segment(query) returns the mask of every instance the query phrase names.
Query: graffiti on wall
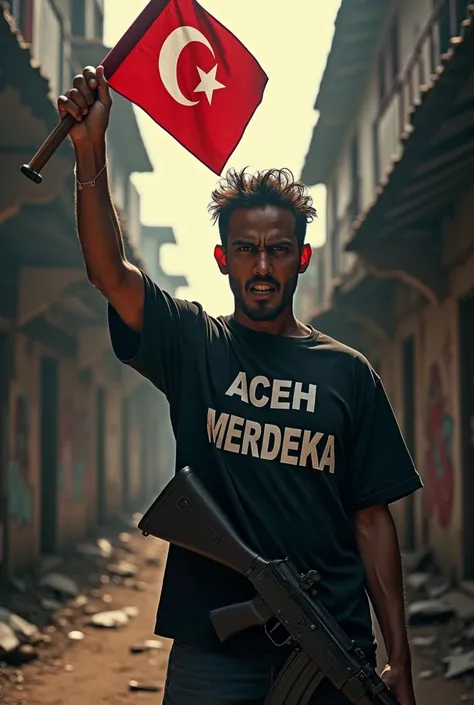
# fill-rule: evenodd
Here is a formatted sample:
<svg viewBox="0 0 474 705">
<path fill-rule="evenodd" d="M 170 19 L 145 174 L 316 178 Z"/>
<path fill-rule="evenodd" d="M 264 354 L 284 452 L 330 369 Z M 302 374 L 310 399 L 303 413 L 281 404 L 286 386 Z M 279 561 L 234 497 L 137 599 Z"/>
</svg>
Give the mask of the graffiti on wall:
<svg viewBox="0 0 474 705">
<path fill-rule="evenodd" d="M 13 412 L 13 440 L 8 467 L 8 512 L 11 519 L 18 524 L 23 526 L 31 524 L 33 520 L 33 492 L 32 471 L 30 459 L 30 416 L 29 401 L 26 395 L 19 395 L 16 399 Z"/>
<path fill-rule="evenodd" d="M 441 365 L 435 361 L 429 369 L 426 426 L 427 447 L 426 464 L 426 474 L 428 513 L 432 517 L 436 517 L 440 526 L 445 529 L 450 525 L 453 513 L 454 493 L 453 433 L 454 429 L 454 421 L 450 412 Z"/>
<path fill-rule="evenodd" d="M 86 495 L 86 487 L 85 487 L 89 445 L 89 436 L 88 419 L 86 413 L 77 413 L 72 402 L 69 401 L 62 405 L 60 413 L 58 447 L 61 490 L 66 499 L 81 502 Z"/>
</svg>

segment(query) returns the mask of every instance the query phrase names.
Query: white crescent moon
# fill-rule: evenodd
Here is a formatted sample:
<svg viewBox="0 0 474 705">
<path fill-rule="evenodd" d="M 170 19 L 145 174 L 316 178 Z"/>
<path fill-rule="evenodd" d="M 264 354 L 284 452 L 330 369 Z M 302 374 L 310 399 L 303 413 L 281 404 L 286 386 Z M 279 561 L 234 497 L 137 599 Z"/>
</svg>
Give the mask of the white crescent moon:
<svg viewBox="0 0 474 705">
<path fill-rule="evenodd" d="M 177 75 L 177 66 L 182 50 L 189 44 L 193 42 L 198 42 L 204 44 L 211 52 L 213 56 L 215 56 L 213 48 L 206 37 L 197 29 L 191 26 L 180 26 L 169 34 L 163 43 L 159 57 L 158 65 L 160 76 L 164 86 L 173 99 L 180 104 L 186 106 L 192 106 L 197 105 L 200 101 L 191 101 L 186 98 L 179 87 Z"/>
</svg>

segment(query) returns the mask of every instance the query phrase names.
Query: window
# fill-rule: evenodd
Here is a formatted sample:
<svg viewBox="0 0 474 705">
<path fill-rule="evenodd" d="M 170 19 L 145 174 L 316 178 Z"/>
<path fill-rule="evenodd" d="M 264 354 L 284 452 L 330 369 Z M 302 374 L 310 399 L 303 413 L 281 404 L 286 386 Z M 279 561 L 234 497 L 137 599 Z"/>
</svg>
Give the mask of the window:
<svg viewBox="0 0 474 705">
<path fill-rule="evenodd" d="M 71 33 L 74 36 L 81 37 L 85 37 L 85 0 L 70 0 Z"/>
</svg>

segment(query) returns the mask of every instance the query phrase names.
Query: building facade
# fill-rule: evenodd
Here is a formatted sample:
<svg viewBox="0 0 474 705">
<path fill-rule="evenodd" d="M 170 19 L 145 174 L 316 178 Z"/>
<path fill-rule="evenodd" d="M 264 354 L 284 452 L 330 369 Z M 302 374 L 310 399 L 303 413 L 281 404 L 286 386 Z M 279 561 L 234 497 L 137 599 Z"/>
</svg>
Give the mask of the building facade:
<svg viewBox="0 0 474 705">
<path fill-rule="evenodd" d="M 113 515 L 151 501 L 172 470 L 167 465 L 173 461 L 167 429 L 167 411 L 149 383 L 114 359 L 107 328 L 107 307 L 101 296 L 88 282 L 78 242 L 74 218 L 74 153 L 68 139 L 44 168 L 42 185 L 33 184 L 20 174 L 19 166 L 30 158 L 57 122 L 56 97 L 70 87 L 72 79 L 86 64 L 98 64 L 109 50 L 102 43 L 103 3 L 96 0 L 17 0 L 0 4 L 0 247 L 0 410 L 0 580 L 25 569 L 42 555 L 58 552 Z M 139 195 L 130 178 L 133 173 L 153 171 L 130 103 L 115 95 L 108 137 L 108 154 L 112 196 L 123 226 L 126 253 L 131 262 L 147 271 L 147 263 L 143 255 Z M 160 444 L 160 428 L 164 426 L 164 441 Z"/>
<path fill-rule="evenodd" d="M 474 522 L 472 514 L 474 453 L 474 205 L 474 7 L 463 0 L 393 0 L 385 4 L 372 0 L 342 0 L 335 28 L 335 35 L 314 108 L 320 112 L 300 178 L 310 185 L 327 185 L 327 236 L 321 256 L 325 264 L 324 285 L 313 302 L 312 320 L 315 326 L 364 352 L 380 373 L 426 488 L 415 496 L 396 504 L 394 510 L 405 549 L 429 549 L 446 574 L 468 587 L 474 578 Z"/>
</svg>

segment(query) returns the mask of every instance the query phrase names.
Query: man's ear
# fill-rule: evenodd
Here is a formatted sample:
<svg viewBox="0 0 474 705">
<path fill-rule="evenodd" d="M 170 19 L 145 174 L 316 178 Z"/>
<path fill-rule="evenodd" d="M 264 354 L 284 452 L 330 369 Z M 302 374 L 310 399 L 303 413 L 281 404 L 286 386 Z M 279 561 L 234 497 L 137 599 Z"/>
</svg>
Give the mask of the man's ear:
<svg viewBox="0 0 474 705">
<path fill-rule="evenodd" d="M 225 251 L 222 245 L 216 245 L 214 251 L 214 257 L 216 261 L 220 271 L 222 274 L 227 275 L 228 273 L 226 255 Z"/>
<path fill-rule="evenodd" d="M 301 253 L 299 273 L 304 273 L 307 269 L 311 259 L 312 254 L 312 250 L 311 245 L 307 243 L 303 247 Z"/>
</svg>

